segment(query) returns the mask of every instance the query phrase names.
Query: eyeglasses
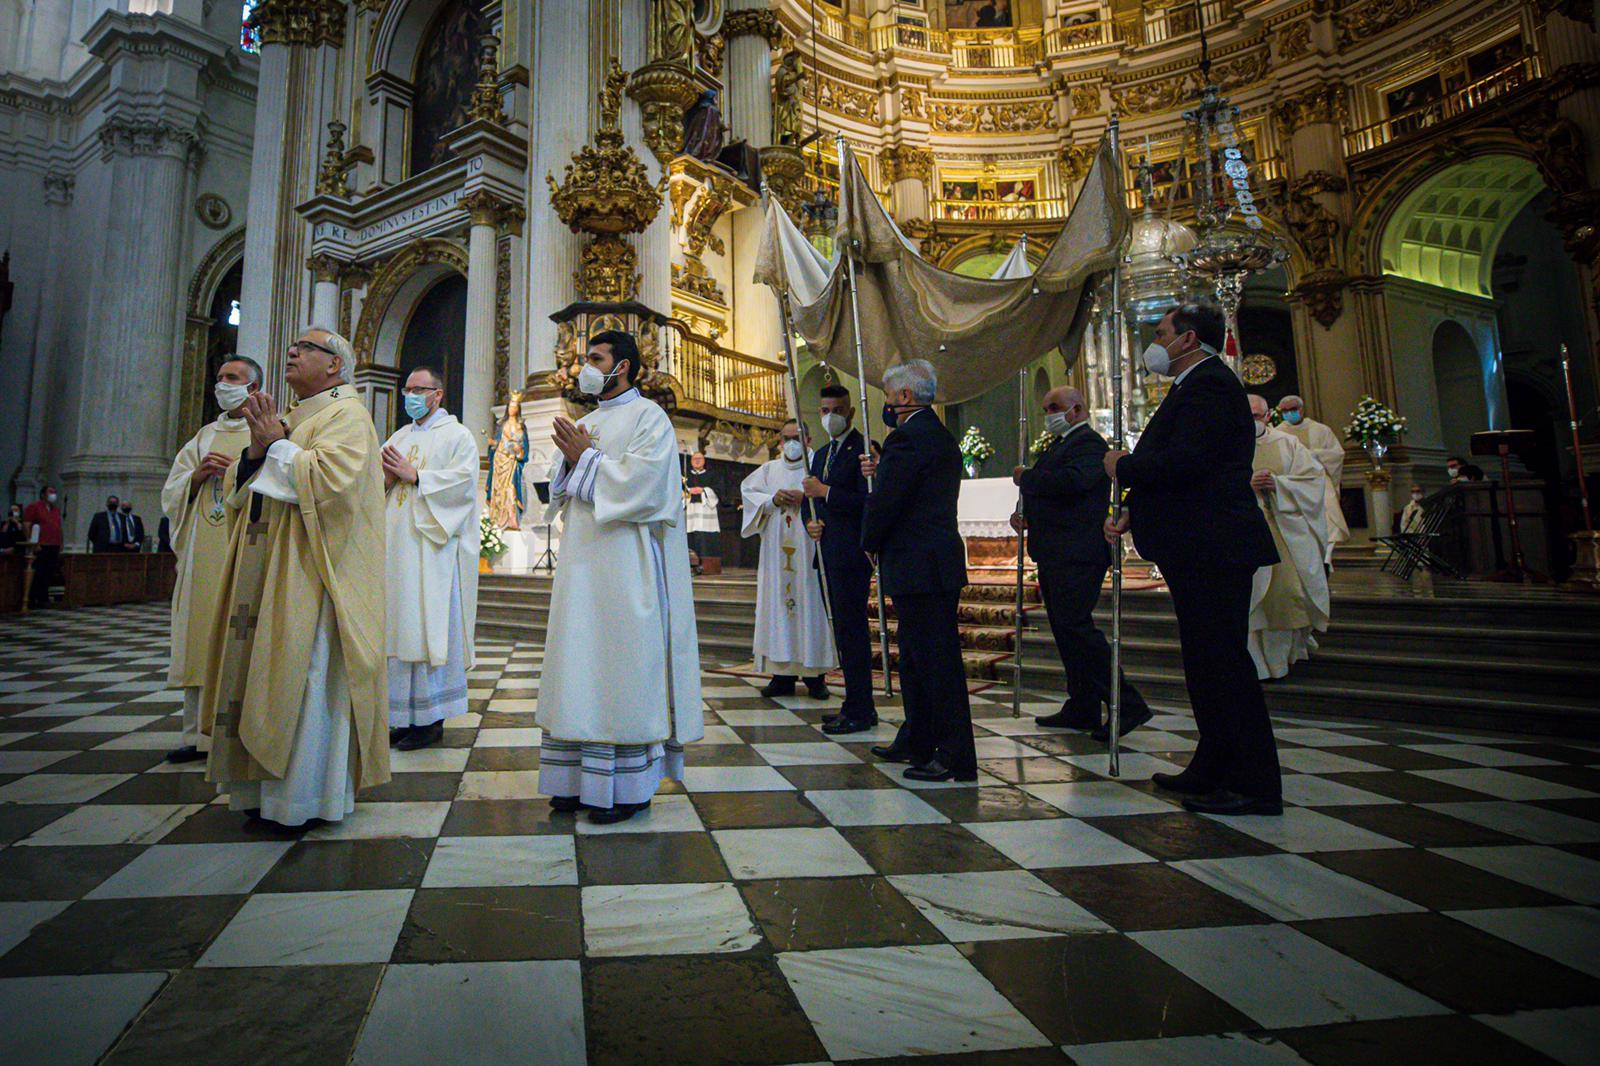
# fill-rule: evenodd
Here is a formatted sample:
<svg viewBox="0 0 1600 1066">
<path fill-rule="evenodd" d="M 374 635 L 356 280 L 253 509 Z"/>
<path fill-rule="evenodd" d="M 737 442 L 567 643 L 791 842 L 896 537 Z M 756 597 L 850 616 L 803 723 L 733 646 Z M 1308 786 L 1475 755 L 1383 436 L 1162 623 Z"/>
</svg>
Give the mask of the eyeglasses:
<svg viewBox="0 0 1600 1066">
<path fill-rule="evenodd" d="M 424 396 L 432 392 L 443 390 L 439 387 L 416 387 L 414 388 L 404 388 L 402 391 L 404 395 Z"/>
<path fill-rule="evenodd" d="M 288 347 L 288 351 L 296 351 L 307 348 L 317 350 L 329 355 L 337 357 L 338 353 L 326 347 L 311 341 L 304 340 L 300 340 L 291 343 Z"/>
</svg>

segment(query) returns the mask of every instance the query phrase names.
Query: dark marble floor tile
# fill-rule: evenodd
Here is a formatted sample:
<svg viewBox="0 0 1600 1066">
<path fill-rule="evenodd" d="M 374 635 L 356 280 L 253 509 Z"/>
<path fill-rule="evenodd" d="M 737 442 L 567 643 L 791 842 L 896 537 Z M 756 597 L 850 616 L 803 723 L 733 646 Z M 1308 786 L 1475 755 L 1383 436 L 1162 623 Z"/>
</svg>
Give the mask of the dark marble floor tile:
<svg viewBox="0 0 1600 1066">
<path fill-rule="evenodd" d="M 1447 910 L 1560 905 L 1563 899 L 1426 850 L 1418 849 L 1384 849 L 1364 851 L 1319 853 L 1309 856 L 1315 862 L 1433 910 Z"/>
<path fill-rule="evenodd" d="M 1222 858 L 1277 853 L 1280 849 L 1214 820 L 1177 810 L 1171 813 L 1084 819 L 1091 825 L 1160 860 L 1173 861 L 1184 859 Z"/>
<path fill-rule="evenodd" d="M 1015 739 L 1033 748 L 1054 755 L 1068 755 L 1101 754 L 1107 749 L 1105 743 L 1094 739 L 1086 733 L 1071 732 L 1069 733 L 1018 736 Z"/>
<path fill-rule="evenodd" d="M 1017 788 L 996 786 L 974 788 L 922 791 L 918 796 L 956 822 L 1015 821 L 1066 817 L 1061 810 Z M 1028 759 L 1021 762 L 1051 762 L 1055 761 Z"/>
<path fill-rule="evenodd" d="M 709 697 L 704 700 L 712 710 L 767 709 L 779 707 L 776 701 L 760 696 L 755 688 L 751 688 L 749 695 L 742 695 Z"/>
<path fill-rule="evenodd" d="M 393 774 L 391 780 L 381 785 L 362 791 L 360 798 L 362 802 L 408 802 L 427 801 L 436 802 L 453 800 L 460 789 L 461 777 L 459 773 L 441 772 L 405 772 Z"/>
<path fill-rule="evenodd" d="M 1552 1060 L 1477 1020 L 1459 1014 L 1339 1024 L 1278 1031 L 1275 1035 L 1313 1066 L 1415 1066 L 1422 1063 L 1447 1063 L 1451 1066 L 1551 1066 Z"/>
<path fill-rule="evenodd" d="M 578 958 L 582 950 L 579 889 L 575 887 L 503 887 L 424 889 L 417 890 L 391 959 L 392 963 L 420 963 Z"/>
<path fill-rule="evenodd" d="M 1059 1049 L 1049 1047 L 983 1051 L 922 1056 L 902 1056 L 887 1058 L 852 1060 L 851 1066 L 1070 1066 L 1071 1060 Z"/>
<path fill-rule="evenodd" d="M 576 837 L 576 850 L 581 883 L 585 885 L 665 883 L 702 883 L 730 881 L 732 877 L 710 836 L 702 833 L 638 833 L 632 834 L 580 835 Z"/>
<path fill-rule="evenodd" d="M 896 783 L 868 764 L 855 764 L 803 765 L 777 767 L 779 773 L 799 790 L 808 791 L 899 787 Z M 877 762 L 863 750 L 856 753 L 863 756 L 870 762 Z"/>
<path fill-rule="evenodd" d="M 1531 805 L 1593 821 L 1600 821 L 1600 798 L 1589 799 L 1585 798 L 1538 801 Z"/>
<path fill-rule="evenodd" d="M 172 970 L 190 967 L 243 904 L 246 896 L 235 895 L 96 900 L 80 900 L 34 930 L 31 936 L 0 959 L 0 976 Z"/>
<path fill-rule="evenodd" d="M 1553 759 L 1563 763 L 1582 765 L 1591 765 L 1600 763 L 1600 752 L 1555 741 L 1541 741 L 1532 743 L 1514 742 L 1499 742 L 1488 745 L 1500 749 L 1541 758 Z"/>
<path fill-rule="evenodd" d="M 1557 845 L 1561 850 L 1590 859 L 1600 860 L 1600 842 L 1590 841 L 1591 842 L 1572 843 Z"/>
<path fill-rule="evenodd" d="M 301 840 L 291 847 L 257 887 L 255 891 L 266 893 L 395 889 L 415 888 L 420 885 L 436 842 L 432 839 L 397 838 L 370 840 L 322 841 Z"/>
<path fill-rule="evenodd" d="M 0 804 L 0 849 L 28 836 L 38 829 L 55 821 L 76 809 L 76 805 Z"/>
<path fill-rule="evenodd" d="M 1029 758 L 1004 758 L 979 760 L 979 768 L 997 778 L 1015 784 L 1037 784 L 1096 779 L 1096 774 L 1064 762 L 1056 758 Z"/>
<path fill-rule="evenodd" d="M 296 1066 L 346 1066 L 381 974 L 381 966 L 342 966 L 190 969 L 179 972 L 112 1050 L 105 1062 L 117 1066 L 237 1066 L 242 1063 L 292 1063 Z"/>
<path fill-rule="evenodd" d="M 183 772 L 157 774 L 143 773 L 92 799 L 90 804 L 209 804 L 218 797 L 217 784 L 206 781 L 203 773 Z"/>
<path fill-rule="evenodd" d="M 1055 1044 L 1075 1044 L 1225 1032 L 1253 1028 L 1253 1023 L 1232 1007 L 1127 938 L 1116 935 L 1087 935 L 1083 936 L 982 942 L 958 946 L 988 980 Z"/>
<path fill-rule="evenodd" d="M 1265 914 L 1170 867 L 1155 863 L 1034 870 L 1034 874 L 1120 931 L 1254 924 L 1271 920 Z"/>
<path fill-rule="evenodd" d="M 59 732 L 43 731 L 5 746 L 10 750 L 86 751 L 124 734 L 97 732 Z M 20 720 L 31 724 L 26 727 L 31 730 L 50 729 L 59 721 L 34 718 Z"/>
<path fill-rule="evenodd" d="M 540 769 L 540 749 L 535 747 L 475 747 L 470 754 L 466 766 L 467 771 L 525 771 Z"/>
<path fill-rule="evenodd" d="M 113 846 L 77 846 L 9 847 L 0 852 L 0 900 L 32 901 L 78 899 L 115 873 L 145 850 L 143 845 L 117 845 Z"/>
<path fill-rule="evenodd" d="M 1363 806 L 1332 806 L 1320 808 L 1318 812 L 1417 847 L 1437 847 L 1522 844 L 1518 838 L 1447 815 L 1407 804 L 1376 804 Z"/>
<path fill-rule="evenodd" d="M 1600 1004 L 1600 981 L 1443 915 L 1431 914 L 1394 914 L 1296 923 L 1296 928 L 1347 956 L 1397 980 L 1453 1010 L 1471 1014 Z"/>
<path fill-rule="evenodd" d="M 1482 801 L 1493 798 L 1482 793 L 1403 771 L 1320 774 L 1326 779 L 1409 803 L 1436 803 Z M 1355 757 L 1363 758 L 1368 751 L 1379 750 L 1376 746 L 1359 748 L 1363 754 Z"/>
<path fill-rule="evenodd" d="M 1523 766 L 1506 768 L 1509 772 L 1600 794 L 1600 767 L 1592 766 L 1562 765 L 1552 766 Z"/>
<path fill-rule="evenodd" d="M 258 820 L 247 819 L 242 813 L 231 811 L 224 805 L 206 807 L 192 815 L 160 841 L 163 844 L 281 841 L 286 838 L 270 826 Z M 197 775 L 155 775 L 192 777 Z"/>
<path fill-rule="evenodd" d="M 1329 749 L 1341 755 L 1367 763 L 1397 771 L 1451 769 L 1465 768 L 1476 764 L 1441 756 L 1433 753 L 1395 746 L 1386 743 L 1374 745 L 1355 745 Z M 1418 737 L 1414 740 L 1409 740 L 1405 743 L 1440 743 L 1439 738 Z M 1374 739 L 1369 731 L 1360 731 L 1360 737 Z"/>
<path fill-rule="evenodd" d="M 767 764 L 758 751 L 746 744 L 702 744 L 696 743 L 688 746 L 686 750 L 686 763 L 691 766 L 763 766 Z"/>
<path fill-rule="evenodd" d="M 479 729 L 527 728 L 535 725 L 534 716 L 526 713 L 515 713 L 490 710 L 482 711 Z"/>
<path fill-rule="evenodd" d="M 434 746 L 444 748 L 470 748 L 474 746 L 478 732 L 477 728 L 464 728 L 452 727 L 444 729 L 442 738 Z"/>
<path fill-rule="evenodd" d="M 825 741 L 829 739 L 817 729 L 808 725 L 802 726 L 736 726 L 732 727 L 737 735 L 747 743 L 784 743 Z"/>
<path fill-rule="evenodd" d="M 141 773 L 163 762 L 166 753 L 162 751 L 136 750 L 89 750 L 60 761 L 46 768 L 43 772 L 72 773 Z M 191 776 L 179 774 L 170 776 Z"/>
<path fill-rule="evenodd" d="M 170 732 L 176 734 L 181 731 L 181 719 L 165 716 L 136 730 L 143 733 L 157 732 L 164 733 Z M 179 738 L 175 735 L 172 739 L 174 747 L 178 746 Z M 107 714 L 115 713 L 115 709 L 99 712 Z"/>
<path fill-rule="evenodd" d="M 840 830 L 843 836 L 881 875 L 985 871 L 1017 868 L 1009 859 L 961 826 L 953 824 L 849 827 Z"/>
<path fill-rule="evenodd" d="M 828 1057 L 772 957 L 695 956 L 597 960 L 586 963 L 584 977 L 589 1062 L 611 1066 L 662 1066 L 690 1062 L 698 1066 L 734 1066 L 826 1061 Z"/>
<path fill-rule="evenodd" d="M 777 828 L 782 827 L 824 827 L 829 824 L 824 816 L 798 791 L 691 793 L 691 801 L 707 830 Z"/>
<path fill-rule="evenodd" d="M 548 799 L 459 801 L 453 802 L 440 836 L 530 835 L 537 834 L 571 835 L 575 830 L 575 814 L 553 812 Z"/>
<path fill-rule="evenodd" d="M 944 942 L 941 934 L 887 881 L 880 877 L 757 880 L 740 884 L 739 890 L 776 951 L 792 951 L 936 943 Z"/>
</svg>

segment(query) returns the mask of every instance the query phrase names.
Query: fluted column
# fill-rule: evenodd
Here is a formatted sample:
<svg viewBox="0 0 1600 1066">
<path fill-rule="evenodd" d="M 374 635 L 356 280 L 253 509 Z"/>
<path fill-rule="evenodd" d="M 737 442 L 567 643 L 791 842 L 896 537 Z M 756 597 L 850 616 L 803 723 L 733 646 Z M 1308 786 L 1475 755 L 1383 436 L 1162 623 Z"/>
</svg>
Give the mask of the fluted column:
<svg viewBox="0 0 1600 1066">
<path fill-rule="evenodd" d="M 60 310 L 55 301 L 41 301 L 36 336 L 32 350 L 27 402 L 24 407 L 24 454 L 16 486 L 16 499 L 33 500 L 49 477 L 47 470 L 47 398 L 54 398 L 52 385 L 62 381 L 66 355 L 57 351 L 61 317 Z M 63 254 L 49 258 L 47 272 L 39 281 L 53 289 L 63 271 L 71 272 L 71 256 L 66 254 L 65 236 L 69 227 L 68 208 L 73 199 L 75 180 L 69 173 L 52 171 L 43 176 L 44 206 L 48 216 L 48 241 L 51 248 L 60 249 Z"/>
<path fill-rule="evenodd" d="M 238 350 L 264 363 L 269 384 L 281 380 L 284 356 L 273 339 L 273 308 L 276 283 L 277 234 L 290 207 L 282 190 L 289 128 L 288 109 L 292 47 L 284 43 L 262 43 L 250 175 L 252 195 L 248 198 L 238 341 Z"/>
<path fill-rule="evenodd" d="M 480 193 L 469 199 L 470 225 L 464 354 L 464 371 L 461 420 L 473 434 L 481 454 L 486 452 L 492 417 L 495 351 L 494 324 L 496 292 L 496 236 L 500 204 L 491 197 Z"/>
<path fill-rule="evenodd" d="M 311 322 L 338 333 L 339 276 L 344 264 L 329 255 L 317 255 L 306 261 L 313 277 L 313 292 Z"/>
<path fill-rule="evenodd" d="M 641 275 L 638 300 L 653 310 L 670 315 L 672 309 L 671 277 L 672 232 L 670 211 L 663 207 L 647 228 L 631 240 L 638 256 L 638 268 Z M 652 0 L 621 0 L 614 10 L 620 29 L 620 60 L 625 70 L 635 70 L 646 62 L 649 18 Z M 641 107 L 631 99 L 625 99 L 620 123 L 629 144 L 646 166 L 651 182 L 660 181 L 663 166 L 646 143 Z"/>
<path fill-rule="evenodd" d="M 725 112 L 732 140 L 743 140 L 757 149 L 772 144 L 771 51 L 781 39 L 781 29 L 766 0 L 733 0 L 724 21 L 724 32 L 728 39 L 724 63 L 724 82 L 727 87 Z"/>
</svg>

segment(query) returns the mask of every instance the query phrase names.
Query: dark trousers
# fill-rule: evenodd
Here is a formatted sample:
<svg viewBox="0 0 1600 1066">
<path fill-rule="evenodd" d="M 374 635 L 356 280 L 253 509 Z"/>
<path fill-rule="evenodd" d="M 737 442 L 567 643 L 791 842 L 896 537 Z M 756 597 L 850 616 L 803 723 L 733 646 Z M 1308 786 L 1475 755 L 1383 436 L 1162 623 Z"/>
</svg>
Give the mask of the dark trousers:
<svg viewBox="0 0 1600 1066">
<path fill-rule="evenodd" d="M 1067 678 L 1068 708 L 1074 712 L 1099 719 L 1101 703 L 1110 703 L 1111 650 L 1106 638 L 1095 625 L 1092 613 L 1100 594 L 1107 566 L 1092 564 L 1040 564 L 1038 574 L 1052 632 Z M 1142 711 L 1146 701 L 1122 676 L 1121 684 L 1123 712 Z"/>
<path fill-rule="evenodd" d="M 840 714 L 853 721 L 876 722 L 872 676 L 873 650 L 869 625 L 869 597 L 871 572 L 864 559 L 859 566 L 828 565 L 826 573 L 834 636 L 844 680 L 845 692 Z"/>
<path fill-rule="evenodd" d="M 61 547 L 40 545 L 35 549 L 33 569 L 33 579 L 30 591 L 29 601 L 30 607 L 39 607 L 48 606 L 50 589 L 59 580 Z"/>
<path fill-rule="evenodd" d="M 1177 619 L 1186 684 L 1201 739 L 1187 771 L 1202 781 L 1249 797 L 1281 797 L 1280 768 L 1270 721 L 1248 646 L 1248 622 L 1253 570 L 1241 568 L 1163 568 Z"/>
<path fill-rule="evenodd" d="M 894 601 L 898 627 L 899 672 L 906 720 L 902 735 L 914 762 L 920 765 L 935 756 L 960 777 L 976 773 L 976 757 L 967 687 L 958 626 L 959 591 L 928 594 L 896 595 Z"/>
<path fill-rule="evenodd" d="M 698 531 L 687 534 L 690 549 L 701 558 L 716 557 L 720 556 L 719 534 L 707 531 Z"/>
</svg>

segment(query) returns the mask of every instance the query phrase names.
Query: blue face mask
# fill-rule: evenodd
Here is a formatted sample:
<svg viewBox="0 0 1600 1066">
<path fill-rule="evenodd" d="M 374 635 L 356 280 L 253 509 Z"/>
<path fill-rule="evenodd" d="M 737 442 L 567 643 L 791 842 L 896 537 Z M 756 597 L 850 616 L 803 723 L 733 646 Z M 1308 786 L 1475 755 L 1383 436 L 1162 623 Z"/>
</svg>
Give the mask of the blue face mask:
<svg viewBox="0 0 1600 1066">
<path fill-rule="evenodd" d="M 1282 417 L 1284 421 L 1292 425 L 1296 425 L 1300 423 L 1302 419 L 1302 414 L 1299 410 L 1295 410 L 1283 413 Z"/>
<path fill-rule="evenodd" d="M 423 419 L 429 414 L 427 397 L 423 395 L 405 394 L 404 399 L 404 407 L 408 416 L 417 422 Z"/>
<path fill-rule="evenodd" d="M 895 407 L 886 402 L 883 407 L 882 412 L 882 421 L 886 428 L 892 429 L 896 427 L 898 420 L 898 413 Z"/>
</svg>

